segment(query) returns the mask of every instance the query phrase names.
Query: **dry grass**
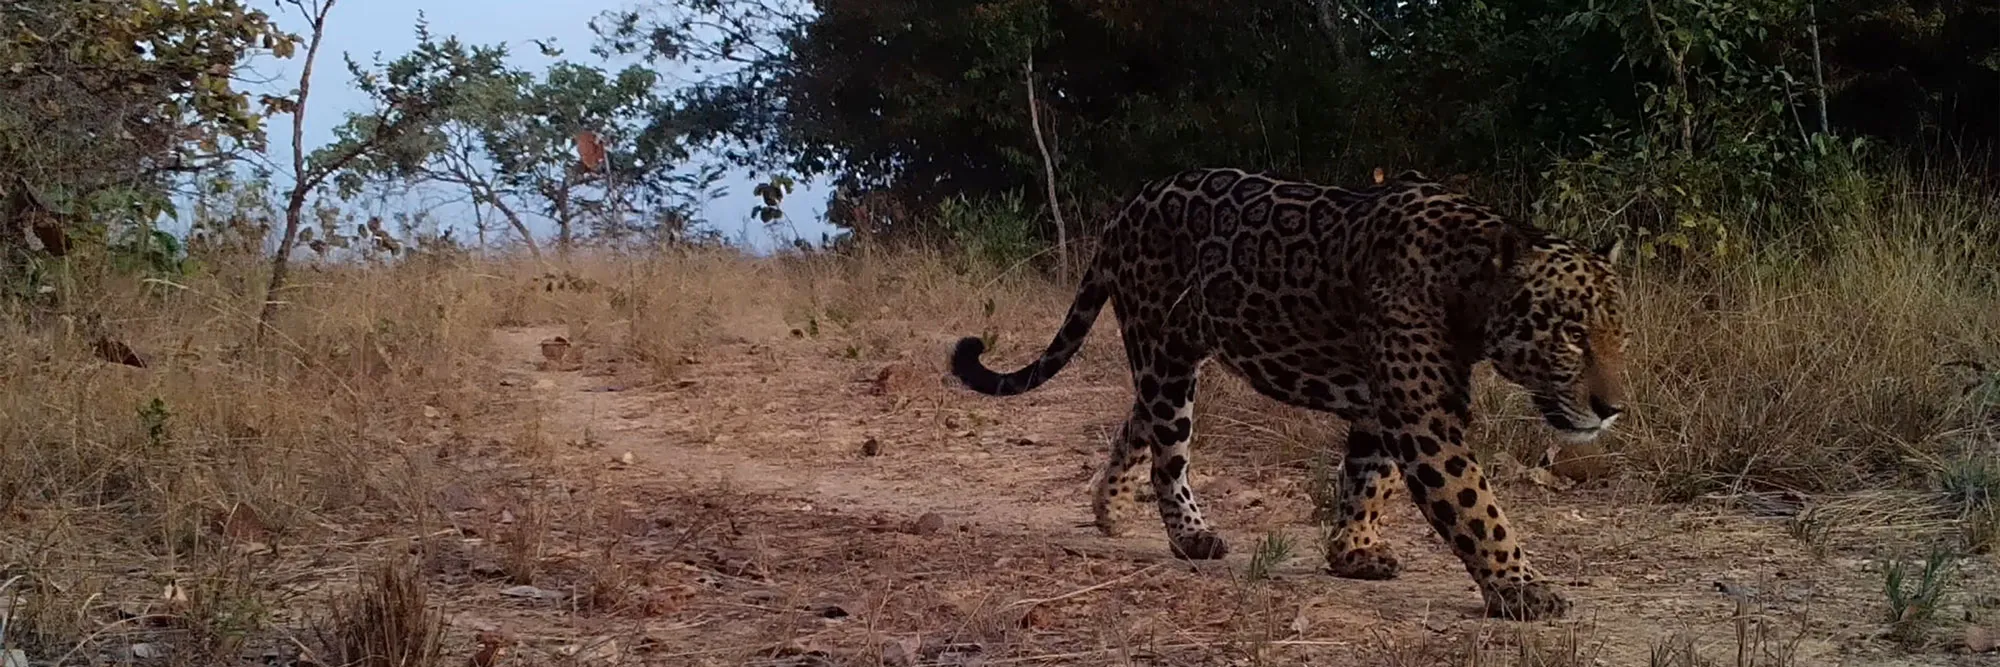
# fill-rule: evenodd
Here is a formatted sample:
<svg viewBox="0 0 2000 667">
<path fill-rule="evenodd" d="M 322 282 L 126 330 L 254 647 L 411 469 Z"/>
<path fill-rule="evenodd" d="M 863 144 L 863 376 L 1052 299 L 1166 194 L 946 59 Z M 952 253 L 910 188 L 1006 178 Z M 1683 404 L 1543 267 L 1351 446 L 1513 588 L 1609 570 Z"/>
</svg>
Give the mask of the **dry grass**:
<svg viewBox="0 0 2000 667">
<path fill-rule="evenodd" d="M 1042 348 L 1069 299 L 1069 289 L 1020 272 L 970 271 L 941 252 L 754 258 L 726 252 L 580 256 L 570 279 L 536 280 L 547 270 L 510 259 L 430 260 L 305 271 L 265 349 L 249 350 L 252 273 L 220 263 L 195 276 L 148 282 L 103 274 L 76 276 L 59 309 L 12 308 L 0 320 L 0 583 L 10 580 L 6 645 L 38 658 L 132 655 L 135 643 L 171 646 L 176 660 L 239 654 L 299 633 L 296 609 L 344 603 L 328 635 L 335 650 L 430 658 L 470 646 L 470 637 L 436 633 L 436 608 L 523 584 L 571 596 L 531 613 L 634 619 L 676 617 L 716 587 L 742 586 L 787 567 L 821 578 L 866 570 L 846 608 L 858 617 L 901 603 L 896 593 L 937 551 L 848 518 L 832 536 L 784 547 L 750 543 L 729 509 L 690 501 L 679 515 L 618 505 L 628 482 L 580 481 L 579 460 L 601 469 L 621 452 L 601 450 L 589 430 L 617 417 L 521 397 L 536 390 L 495 372 L 495 327 L 554 325 L 581 351 L 582 381 L 714 408 L 714 414 L 644 436 L 736 448 L 746 441 L 791 443 L 779 466 L 846 464 L 852 444 L 809 451 L 863 399 L 836 397 L 787 435 L 730 431 L 727 414 L 783 417 L 784 403 L 744 404 L 705 394 L 698 370 L 724 365 L 786 386 L 827 368 L 878 384 L 901 383 L 881 409 L 915 423 L 876 460 L 924 454 L 917 446 L 1006 428 L 988 404 L 968 405 L 927 375 L 955 335 L 988 336 L 997 360 L 1020 360 Z M 1900 488 L 1937 504 L 1919 519 L 1963 523 L 1968 546 L 1990 545 L 2000 530 L 2000 474 L 1992 474 L 1995 366 L 2000 364 L 2000 294 L 1973 258 L 1947 247 L 1938 225 L 2000 228 L 1990 207 L 1894 205 L 1876 213 L 1897 223 L 1810 263 L 1755 262 L 1693 278 L 1634 269 L 1634 416 L 1610 444 L 1620 475 L 1662 500 L 1759 489 L 1846 492 Z M 1302 615 L 1288 572 L 1314 557 L 1278 531 L 1238 547 L 1255 558 L 1235 589 L 1176 599 L 1147 592 L 1157 575 L 1115 564 L 1056 564 L 1059 552 L 998 549 L 970 528 L 948 539 L 1049 568 L 1015 577 L 1051 598 L 1117 580 L 1090 614 L 1173 608 L 1204 621 L 1150 615 L 1150 637 L 1104 635 L 1125 621 L 1066 619 L 979 597 L 925 600 L 907 614 L 956 626 L 930 638 L 1025 645 L 1014 661 L 1071 651 L 1090 664 L 1126 664 L 1143 647 L 1258 660 L 1320 649 L 1289 624 Z M 1333 418 L 1277 406 L 1215 372 L 1199 403 L 1204 466 L 1248 466 L 1252 480 L 1301 478 L 1322 492 L 1343 427 Z M 1474 664 L 1589 665 L 1589 636 L 1534 636 L 1375 651 Z M 1489 380 L 1481 390 L 1478 446 L 1534 461 L 1547 437 L 1512 389 Z M 1123 355 L 1108 316 L 1063 382 L 1123 390 Z M 359 591 L 329 598 L 316 583 L 348 581 L 356 566 L 409 548 L 417 535 L 424 566 L 371 569 Z M 92 347 L 93 320 L 146 357 L 144 370 L 99 361 Z M 806 624 L 794 610 L 743 639 L 746 658 Z M 1707 645 L 1701 658 L 1661 644 L 1655 664 L 1730 664 Z M 738 607 L 785 607 L 812 592 L 734 603 Z M 1819 512 L 1846 525 L 1867 519 L 1834 502 Z M 990 561 L 967 561 L 957 572 L 991 572 Z M 591 421 L 582 438 L 558 425 Z M 1175 575 L 1172 586 L 1220 585 Z M 1227 600 L 1228 612 L 1201 607 L 1202 600 Z M 1805 521 L 1801 541 L 1826 539 Z M 1036 441 L 1082 436 L 1036 432 Z"/>
<path fill-rule="evenodd" d="M 1641 360 L 1633 379 L 1635 418 L 1622 441 L 1634 468 L 1655 473 L 1668 498 L 1737 489 L 1843 490 L 1906 482 L 1921 472 L 1905 460 L 1961 444 L 1950 440 L 1982 415 L 1968 414 L 1965 399 L 1966 380 L 1948 362 L 2000 358 L 2000 316 L 1993 289 L 1937 256 L 1870 243 L 1818 265 L 1795 268 L 1746 267 L 1714 279 L 1702 292 L 1659 280 L 1643 280 L 1634 288 Z"/>
<path fill-rule="evenodd" d="M 435 667 L 444 663 L 443 643 L 445 620 L 430 600 L 426 583 L 410 562 L 402 559 L 379 563 L 359 581 L 355 591 L 341 596 L 334 601 L 329 614 L 315 626 L 316 635 L 326 649 L 323 658 L 331 664 L 359 667 Z"/>
<path fill-rule="evenodd" d="M 0 320 L 0 578 L 21 576 L 7 641 L 38 656 L 96 652 L 84 642 L 107 624 L 137 614 L 158 618 L 125 625 L 165 628 L 177 637 L 219 649 L 266 628 L 289 599 L 273 587 L 293 573 L 271 571 L 273 549 L 325 541 L 358 524 L 419 524 L 428 514 L 435 475 L 411 472 L 403 447 L 438 422 L 473 416 L 479 403 L 477 363 L 496 312 L 492 278 L 466 266 L 414 263 L 394 268 L 305 271 L 265 350 L 247 350 L 256 306 L 236 289 L 247 280 L 224 264 L 205 274 L 151 282 L 99 274 L 78 276 L 58 308 L 11 309 Z M 101 318 L 103 332 L 139 351 L 147 368 L 104 363 L 93 354 L 91 330 Z"/>
</svg>

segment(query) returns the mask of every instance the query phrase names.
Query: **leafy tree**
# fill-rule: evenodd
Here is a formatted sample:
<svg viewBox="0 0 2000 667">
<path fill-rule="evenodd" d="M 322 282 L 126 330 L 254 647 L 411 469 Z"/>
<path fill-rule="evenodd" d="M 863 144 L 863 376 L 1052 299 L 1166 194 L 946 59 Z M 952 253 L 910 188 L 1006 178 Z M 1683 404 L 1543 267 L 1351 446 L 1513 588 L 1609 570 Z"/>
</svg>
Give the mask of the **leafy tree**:
<svg viewBox="0 0 2000 667">
<path fill-rule="evenodd" d="M 531 211 L 555 222 L 558 248 L 567 251 L 584 231 L 609 239 L 646 231 L 681 232 L 692 215 L 692 201 L 706 193 L 720 175 L 714 168 L 683 172 L 689 151 L 668 132 L 641 133 L 639 129 L 677 112 L 670 102 L 658 96 L 659 76 L 650 69 L 635 65 L 614 73 L 563 60 L 539 75 L 497 65 L 466 88 L 464 94 L 420 131 L 408 133 L 384 151 L 357 162 L 340 178 L 343 194 L 356 194 L 364 182 L 387 179 L 415 183 L 436 183 L 464 189 L 476 204 L 491 206 L 503 216 L 536 256 L 541 256 L 524 216 Z M 459 61 L 502 61 L 507 53 L 502 47 L 467 46 L 454 39 L 435 41 L 421 34 L 419 48 L 383 66 L 386 70 L 432 71 Z M 342 135 L 361 133 L 368 120 L 357 117 L 342 128 Z M 587 145 L 598 160 L 585 163 L 578 151 Z"/>
<path fill-rule="evenodd" d="M 482 82 L 490 79 L 501 66 L 498 55 L 446 60 L 431 68 L 392 64 L 378 72 L 363 71 L 349 62 L 349 70 L 356 75 L 356 85 L 378 103 L 373 112 L 344 124 L 333 142 L 309 152 L 304 145 L 304 123 L 319 49 L 322 45 L 328 17 L 338 0 L 282 0 L 308 20 L 310 31 L 297 89 L 279 105 L 293 117 L 291 137 L 293 182 L 286 199 L 284 224 L 272 262 L 258 333 L 260 341 L 282 302 L 279 297 L 288 277 L 291 255 L 300 241 L 308 201 L 328 180 L 355 163 L 397 145 L 409 135 L 427 128 Z M 420 42 L 430 42 L 426 28 L 420 23 L 417 28 Z"/>
<path fill-rule="evenodd" d="M 1653 246 L 1729 252 L 1751 238 L 1800 237 L 1780 227 L 1802 209 L 1836 207 L 1826 197 L 1868 157 L 1857 137 L 1884 145 L 1877 158 L 1947 143 L 1981 151 L 2000 137 L 2000 6 L 1973 0 L 1494 0 L 1472 3 L 1394 0 L 1209 0 L 1147 5 L 1111 0 L 814 0 L 808 9 L 759 0 L 679 1 L 607 16 L 597 24 L 606 50 L 643 53 L 660 60 L 725 62 L 686 91 L 684 130 L 746 166 L 832 177 L 845 193 L 830 214 L 892 237 L 934 223 L 929 211 L 960 195 L 982 198 L 1032 190 L 1041 174 L 1020 71 L 1031 58 L 1044 105 L 1038 106 L 1067 195 L 1101 205 L 1149 177 L 1196 164 L 1245 164 L 1327 181 L 1353 181 L 1376 165 L 1472 175 L 1470 188 L 1593 233 L 1641 236 Z M 884 193 L 915 214 L 890 222 L 846 210 L 867 193 Z"/>
<path fill-rule="evenodd" d="M 19 253 L 31 230 L 50 254 L 64 254 L 75 236 L 103 238 L 106 222 L 148 223 L 170 209 L 169 189 L 179 177 L 227 164 L 244 153 L 264 148 L 265 135 L 260 112 L 282 107 L 282 101 L 264 97 L 259 105 L 232 78 L 245 61 L 260 53 L 289 58 L 299 38 L 277 29 L 268 15 L 239 0 L 176 2 L 113 0 L 11 0 L 0 5 L 0 203 L 0 252 Z"/>
</svg>

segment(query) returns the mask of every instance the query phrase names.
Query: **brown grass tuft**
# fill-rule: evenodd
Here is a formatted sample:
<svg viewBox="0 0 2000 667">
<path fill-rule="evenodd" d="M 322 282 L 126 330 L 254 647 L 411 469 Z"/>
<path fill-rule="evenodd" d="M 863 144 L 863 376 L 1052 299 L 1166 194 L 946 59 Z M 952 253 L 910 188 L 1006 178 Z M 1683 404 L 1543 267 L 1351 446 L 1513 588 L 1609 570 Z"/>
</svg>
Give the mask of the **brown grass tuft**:
<svg viewBox="0 0 2000 667">
<path fill-rule="evenodd" d="M 315 625 L 314 632 L 327 651 L 325 664 L 347 665 L 357 667 L 431 667 L 444 664 L 443 638 L 445 622 L 442 613 L 432 607 L 428 591 L 415 566 L 407 560 L 397 559 L 380 562 L 359 578 L 357 589 L 336 599 L 325 617 Z"/>
</svg>

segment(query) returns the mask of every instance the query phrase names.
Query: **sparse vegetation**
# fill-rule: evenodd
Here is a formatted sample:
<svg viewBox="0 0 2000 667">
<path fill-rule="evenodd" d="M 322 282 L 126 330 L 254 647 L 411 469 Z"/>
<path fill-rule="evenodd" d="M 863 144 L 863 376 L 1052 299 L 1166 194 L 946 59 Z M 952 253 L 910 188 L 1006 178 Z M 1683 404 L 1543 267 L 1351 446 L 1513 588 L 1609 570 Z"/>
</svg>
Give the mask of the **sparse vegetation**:
<svg viewBox="0 0 2000 667">
<path fill-rule="evenodd" d="M 324 659 L 334 664 L 362 667 L 434 667 L 445 664 L 443 641 L 446 621 L 431 603 L 426 583 L 410 563 L 398 560 L 377 564 L 360 578 L 355 591 L 336 597 L 327 615 L 315 625 L 317 637 L 325 648 Z"/>
<path fill-rule="evenodd" d="M 1915 565 L 1898 556 L 1883 567 L 1884 592 L 1887 603 L 1890 636 L 1905 643 L 1916 644 L 1924 642 L 1938 620 L 1945 595 L 1957 584 L 1958 556 L 1950 549 L 1933 546 L 1922 561 L 1920 570 L 1915 570 Z"/>
<path fill-rule="evenodd" d="M 536 41 L 551 65 L 523 70 L 505 46 L 468 44 L 424 22 L 410 51 L 329 75 L 332 50 L 273 90 L 252 89 L 254 63 L 315 53 L 325 24 L 368 20 L 324 0 L 285 0 L 276 18 L 236 2 L 18 1 L 0 6 L 0 666 L 98 664 L 806 664 L 1359 664 L 1772 666 L 1882 661 L 1928 664 L 1995 649 L 1990 614 L 2000 583 L 2000 215 L 1993 160 L 1997 15 L 1979 3 L 1862 0 L 1647 3 L 1190 2 L 1147 11 L 1100 2 L 866 0 L 662 2 L 597 17 L 598 52 L 643 57 L 614 70 Z M 1087 529 L 1087 484 L 1129 403 L 1122 346 L 1107 313 L 1074 366 L 1034 396 L 991 402 L 954 389 L 942 370 L 949 341 L 978 334 L 1001 366 L 1041 350 L 1076 286 L 1055 279 L 1092 251 L 1089 233 L 1141 179 L 1220 162 L 1358 185 L 1372 167 L 1422 169 L 1539 225 L 1591 241 L 1630 241 L 1630 414 L 1592 457 L 1611 462 L 1586 480 L 1533 469 L 1550 442 L 1519 392 L 1481 371 L 1474 442 L 1542 567 L 1578 600 L 1579 618 L 1525 626 L 1477 618 L 1459 567 L 1405 502 L 1388 524 L 1404 573 L 1389 583 L 1297 575 L 1334 500 L 1345 426 L 1332 417 L 1279 406 L 1211 367 L 1196 406 L 1196 492 L 1237 550 L 1222 569 L 1173 561 L 1145 513 L 1122 540 Z M 829 237 L 752 253 L 701 219 L 729 171 L 753 170 L 751 217 L 780 231 L 802 226 L 797 187 L 830 181 Z M 368 98 L 316 152 L 303 135 L 304 91 L 347 85 Z M 394 208 L 418 185 L 465 196 L 470 216 Z M 282 153 L 294 174 L 243 167 Z"/>
</svg>

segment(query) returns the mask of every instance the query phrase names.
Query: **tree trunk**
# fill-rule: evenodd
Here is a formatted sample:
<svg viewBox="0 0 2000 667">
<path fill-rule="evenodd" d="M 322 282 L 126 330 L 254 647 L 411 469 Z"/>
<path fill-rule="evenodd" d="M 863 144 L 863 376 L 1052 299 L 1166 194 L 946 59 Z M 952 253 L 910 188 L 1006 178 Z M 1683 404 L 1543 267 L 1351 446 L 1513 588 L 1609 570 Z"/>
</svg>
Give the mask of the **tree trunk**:
<svg viewBox="0 0 2000 667">
<path fill-rule="evenodd" d="M 1827 102 L 1827 95 L 1823 73 L 1820 39 L 1816 8 L 1817 0 L 1808 3 L 1809 32 L 1812 43 L 1813 68 L 1819 125 L 1819 133 L 1824 134 L 1830 133 L 1830 125 Z"/>
<path fill-rule="evenodd" d="M 1058 280 L 1066 285 L 1070 280 L 1070 258 L 1066 224 L 1062 214 L 1058 193 L 1056 174 L 1053 159 L 1047 143 L 1043 136 L 1039 116 L 1032 56 L 1028 56 L 1024 69 L 1028 99 L 1029 113 L 1033 134 L 1043 161 L 1046 181 L 1048 202 L 1056 227 L 1057 237 L 1056 255 L 1058 262 Z"/>
<path fill-rule="evenodd" d="M 1316 17 L 1322 30 L 1331 43 L 1334 54 L 1336 68 L 1344 68 L 1346 63 L 1347 45 L 1344 31 L 1340 23 L 1339 16 L 1340 8 L 1336 6 L 1336 0 L 1313 0 Z"/>
<path fill-rule="evenodd" d="M 566 181 L 561 190 L 557 191 L 554 201 L 556 207 L 558 230 L 558 257 L 567 265 L 573 239 L 573 222 L 568 202 L 568 186 Z"/>
<path fill-rule="evenodd" d="M 520 237 L 537 263 L 542 263 L 542 254 L 530 231 L 516 211 L 507 205 L 496 196 L 492 196 L 487 200 L 498 210 Z"/>
<path fill-rule="evenodd" d="M 308 176 L 304 146 L 304 121 L 311 81 L 317 54 L 322 44 L 326 17 L 337 0 L 326 0 L 326 4 L 319 6 L 312 20 L 310 41 L 299 79 L 298 97 L 293 113 L 292 144 L 295 182 L 287 202 L 285 225 L 273 257 L 270 276 L 253 341 L 261 346 L 267 329 L 271 327 L 279 306 L 278 296 L 288 277 L 290 256 L 295 247 L 302 222 L 303 205 L 315 181 Z"/>
</svg>

